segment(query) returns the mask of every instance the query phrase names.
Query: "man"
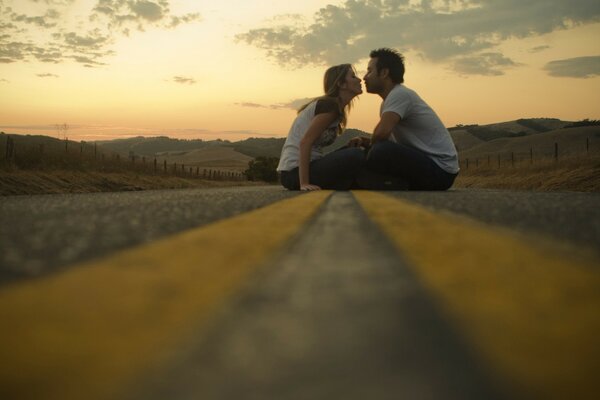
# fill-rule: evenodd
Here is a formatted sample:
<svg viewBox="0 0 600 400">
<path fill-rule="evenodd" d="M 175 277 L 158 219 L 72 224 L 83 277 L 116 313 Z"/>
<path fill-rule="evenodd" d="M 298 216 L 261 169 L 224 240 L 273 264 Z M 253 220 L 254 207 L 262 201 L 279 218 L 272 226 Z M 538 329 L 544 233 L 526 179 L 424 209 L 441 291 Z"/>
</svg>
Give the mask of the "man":
<svg viewBox="0 0 600 400">
<path fill-rule="evenodd" d="M 412 90 L 404 86 L 404 61 L 402 55 L 392 49 L 384 48 L 371 51 L 367 72 L 364 78 L 367 92 L 377 94 L 383 99 L 380 111 L 380 120 L 375 128 L 370 143 L 363 138 L 356 138 L 349 142 L 351 146 L 371 146 L 367 157 L 366 170 L 361 172 L 357 180 L 358 186 L 366 189 L 413 190 L 446 190 L 451 187 L 459 171 L 458 159 L 456 149 L 448 131 L 433 110 Z"/>
</svg>

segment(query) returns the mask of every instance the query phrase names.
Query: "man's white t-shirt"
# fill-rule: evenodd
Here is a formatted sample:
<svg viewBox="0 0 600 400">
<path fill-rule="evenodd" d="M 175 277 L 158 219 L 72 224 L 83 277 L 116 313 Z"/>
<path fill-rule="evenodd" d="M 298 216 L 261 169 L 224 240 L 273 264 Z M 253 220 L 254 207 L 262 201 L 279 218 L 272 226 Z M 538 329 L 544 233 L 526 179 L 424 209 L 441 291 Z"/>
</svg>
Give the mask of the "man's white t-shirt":
<svg viewBox="0 0 600 400">
<path fill-rule="evenodd" d="M 414 148 L 424 153 L 445 171 L 454 174 L 459 171 L 458 158 L 456 148 L 448 131 L 434 111 L 412 90 L 399 83 L 391 91 L 381 105 L 380 115 L 386 112 L 393 112 L 400 116 L 401 120 L 393 129 L 389 140 Z"/>
<path fill-rule="evenodd" d="M 313 118 L 316 114 L 316 110 L 319 100 L 315 100 L 298 114 L 291 127 L 283 147 L 277 171 L 289 171 L 299 166 L 300 143 L 307 131 Z M 322 148 L 334 142 L 337 136 L 340 119 L 334 120 L 313 144 L 311 151 L 310 162 L 323 157 Z"/>
</svg>

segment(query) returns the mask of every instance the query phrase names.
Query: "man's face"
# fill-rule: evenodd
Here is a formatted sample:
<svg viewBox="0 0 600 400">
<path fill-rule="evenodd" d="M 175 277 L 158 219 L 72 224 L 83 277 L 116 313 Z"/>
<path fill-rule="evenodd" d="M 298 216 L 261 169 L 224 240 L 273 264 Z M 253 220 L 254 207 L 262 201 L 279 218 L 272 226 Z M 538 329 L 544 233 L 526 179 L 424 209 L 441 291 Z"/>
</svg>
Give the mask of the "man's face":
<svg viewBox="0 0 600 400">
<path fill-rule="evenodd" d="M 363 79 L 365 83 L 366 89 L 368 93 L 379 93 L 383 88 L 383 80 L 379 76 L 376 65 L 377 63 L 377 57 L 371 58 L 368 64 L 367 71 Z"/>
</svg>

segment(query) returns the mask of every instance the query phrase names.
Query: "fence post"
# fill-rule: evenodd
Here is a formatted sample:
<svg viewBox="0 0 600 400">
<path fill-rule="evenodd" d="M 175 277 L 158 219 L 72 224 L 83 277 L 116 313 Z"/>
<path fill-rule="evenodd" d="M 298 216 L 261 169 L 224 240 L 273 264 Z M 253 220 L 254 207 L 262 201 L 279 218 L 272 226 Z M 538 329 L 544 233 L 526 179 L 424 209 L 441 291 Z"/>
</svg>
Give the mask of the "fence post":
<svg viewBox="0 0 600 400">
<path fill-rule="evenodd" d="M 586 152 L 589 157 L 589 138 L 586 138 Z"/>
<path fill-rule="evenodd" d="M 11 137 L 7 137 L 7 141 L 6 156 L 7 162 L 10 166 L 12 160 L 14 156 L 14 147 L 15 149 L 14 141 Z"/>
<path fill-rule="evenodd" d="M 532 165 L 533 161 L 533 149 L 534 148 L 530 147 L 530 162 Z"/>
<path fill-rule="evenodd" d="M 163 164 L 164 171 L 166 174 L 167 170 L 167 161 L 165 160 L 164 159 Z"/>
<path fill-rule="evenodd" d="M 555 142 L 555 152 L 554 157 L 555 155 L 555 161 L 558 161 L 558 144 L 559 143 Z"/>
<path fill-rule="evenodd" d="M 153 163 L 154 173 L 157 173 L 157 160 L 158 159 L 154 158 Z"/>
</svg>

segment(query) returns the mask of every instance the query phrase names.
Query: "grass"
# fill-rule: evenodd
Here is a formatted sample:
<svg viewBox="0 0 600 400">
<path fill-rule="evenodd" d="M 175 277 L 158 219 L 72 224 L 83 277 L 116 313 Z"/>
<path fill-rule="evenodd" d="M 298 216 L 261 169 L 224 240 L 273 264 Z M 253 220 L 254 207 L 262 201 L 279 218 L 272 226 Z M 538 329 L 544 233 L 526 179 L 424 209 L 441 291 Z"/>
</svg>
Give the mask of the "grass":
<svg viewBox="0 0 600 400">
<path fill-rule="evenodd" d="M 123 191 L 195 188 L 203 188 L 233 186 L 264 185 L 264 182 L 213 180 L 181 177 L 166 175 L 158 175 L 140 174 L 132 171 L 110 172 L 67 170 L 48 170 L 44 171 L 38 170 L 0 170 L 0 196 L 11 195 L 51 194 L 64 193 L 83 193 Z"/>
<path fill-rule="evenodd" d="M 0 195 L 103 192 L 112 191 L 187 188 L 257 185 L 246 180 L 240 172 L 218 167 L 210 169 L 196 165 L 158 162 L 151 158 L 139 157 L 129 158 L 90 143 L 57 140 L 49 137 L 0 134 Z M 12 152 L 9 145 L 12 141 Z"/>
<path fill-rule="evenodd" d="M 567 191 L 600 192 L 600 155 L 562 158 L 557 161 L 551 158 L 530 163 L 528 160 L 516 162 L 514 167 L 510 165 L 503 165 L 500 169 L 493 162 L 489 167 L 486 162 L 477 167 L 472 164 L 466 169 L 463 165 L 453 187 L 464 188 L 486 188 L 520 190 L 549 191 Z"/>
</svg>

